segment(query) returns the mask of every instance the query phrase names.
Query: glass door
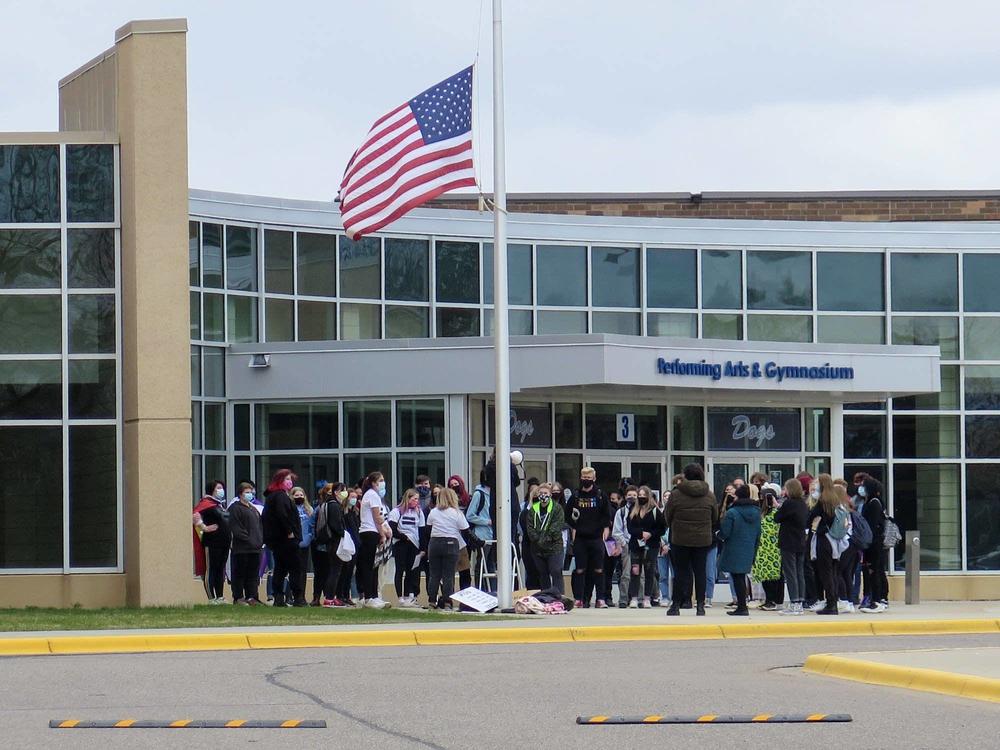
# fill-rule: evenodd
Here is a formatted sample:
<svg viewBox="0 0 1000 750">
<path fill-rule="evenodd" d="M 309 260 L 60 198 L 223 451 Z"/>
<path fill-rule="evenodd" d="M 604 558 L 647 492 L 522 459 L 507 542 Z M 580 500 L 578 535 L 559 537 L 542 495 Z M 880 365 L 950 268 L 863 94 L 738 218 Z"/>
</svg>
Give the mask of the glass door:
<svg viewBox="0 0 1000 750">
<path fill-rule="evenodd" d="M 662 475 L 663 471 L 663 466 L 662 461 L 638 460 L 632 460 L 628 462 L 628 471 L 627 476 L 631 477 L 637 486 L 648 486 L 655 494 L 658 499 L 661 496 L 663 485 Z"/>
<path fill-rule="evenodd" d="M 747 482 L 752 472 L 751 467 L 755 466 L 753 459 L 747 456 L 726 456 L 717 458 L 708 457 L 708 481 L 720 505 L 725 495 L 725 487 L 735 479 L 740 478 Z"/>
<path fill-rule="evenodd" d="M 525 482 L 531 478 L 536 478 L 542 483 L 552 481 L 552 476 L 550 472 L 550 459 L 548 455 L 544 454 L 535 454 L 525 451 L 522 469 Z"/>
<path fill-rule="evenodd" d="M 783 460 L 773 460 L 761 461 L 758 465 L 758 470 L 763 473 L 768 477 L 767 481 L 782 487 L 786 481 L 795 477 L 798 471 L 796 462 L 785 459 Z"/>
<path fill-rule="evenodd" d="M 596 470 L 596 483 L 606 497 L 613 491 L 617 490 L 623 476 L 627 476 L 627 462 L 620 459 L 595 459 L 588 464 Z M 574 490 L 578 488 L 579 478 L 577 476 Z"/>
</svg>

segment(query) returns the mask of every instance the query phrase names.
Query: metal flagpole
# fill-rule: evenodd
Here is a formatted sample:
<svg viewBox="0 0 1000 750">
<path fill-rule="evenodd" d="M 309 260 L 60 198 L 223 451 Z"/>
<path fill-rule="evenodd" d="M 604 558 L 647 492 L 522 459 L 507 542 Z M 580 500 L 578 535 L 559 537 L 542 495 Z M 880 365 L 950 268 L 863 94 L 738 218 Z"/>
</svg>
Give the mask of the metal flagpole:
<svg viewBox="0 0 1000 750">
<path fill-rule="evenodd" d="M 508 299 L 505 166 L 502 25 L 502 0 L 493 0 L 493 85 L 494 205 L 494 313 L 493 317 L 495 357 L 495 445 L 496 477 L 493 490 L 496 509 L 497 573 L 499 606 L 503 608 L 512 607 L 513 587 L 511 543 L 511 525 L 510 430 Z"/>
</svg>

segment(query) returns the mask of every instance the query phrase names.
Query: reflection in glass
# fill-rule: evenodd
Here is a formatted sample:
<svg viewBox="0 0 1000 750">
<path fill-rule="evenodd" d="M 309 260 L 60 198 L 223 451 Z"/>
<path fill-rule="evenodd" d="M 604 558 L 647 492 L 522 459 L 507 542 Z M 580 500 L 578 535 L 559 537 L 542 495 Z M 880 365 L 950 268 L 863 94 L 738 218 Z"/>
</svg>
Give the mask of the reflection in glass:
<svg viewBox="0 0 1000 750">
<path fill-rule="evenodd" d="M 647 313 L 647 335 L 652 336 L 690 338 L 697 338 L 697 315 L 693 313 Z"/>
<path fill-rule="evenodd" d="M 806 452 L 830 452 L 830 412 L 828 408 L 811 407 L 804 410 L 806 443 Z"/>
<path fill-rule="evenodd" d="M 988 415 L 966 416 L 965 432 L 966 436 L 966 458 L 1000 458 L 1000 416 Z"/>
<path fill-rule="evenodd" d="M 677 308 L 697 308 L 696 250 L 680 249 L 646 248 L 646 295 L 648 307 Z"/>
<path fill-rule="evenodd" d="M 891 289 L 893 311 L 956 311 L 958 307 L 958 288 L 957 255 L 940 253 L 891 253 Z"/>
<path fill-rule="evenodd" d="M 469 303 L 476 303 L 480 302 L 479 287 L 479 244 L 475 242 L 464 242 L 442 241 L 436 243 L 435 249 L 436 257 L 436 298 L 438 302 Z"/>
<path fill-rule="evenodd" d="M 70 487 L 69 532 L 70 566 L 75 567 L 112 567 L 117 565 L 118 530 L 117 523 L 117 460 L 116 429 L 113 425 L 103 426 L 75 425 L 69 427 L 69 483 Z"/>
<path fill-rule="evenodd" d="M 979 366 L 965 366 L 965 409 L 970 410 L 1000 410 L 1000 366 Z"/>
<path fill-rule="evenodd" d="M 959 457 L 959 418 L 955 416 L 919 415 L 904 415 L 893 416 L 893 457 L 898 458 L 924 458 Z"/>
<path fill-rule="evenodd" d="M 391 428 L 392 416 L 390 400 L 382 401 L 348 401 L 344 403 L 345 448 L 392 447 Z"/>
<path fill-rule="evenodd" d="M 60 353 L 61 349 L 61 301 L 59 295 L 26 295 L 8 296 L 0 295 L 0 354 Z"/>
<path fill-rule="evenodd" d="M 844 458 L 862 459 L 885 458 L 885 416 L 856 415 L 844 415 Z"/>
<path fill-rule="evenodd" d="M 958 359 L 958 319 L 951 317 L 923 316 L 892 316 L 892 344 L 940 346 L 942 360 Z"/>
<path fill-rule="evenodd" d="M 335 340 L 337 335 L 336 322 L 336 304 L 332 302 L 324 302 L 301 300 L 298 303 L 298 341 L 322 341 Z"/>
<path fill-rule="evenodd" d="M 225 397 L 225 349 L 218 347 L 202 347 L 203 360 L 204 392 L 205 397 Z"/>
<path fill-rule="evenodd" d="M 309 492 L 313 491 L 319 481 L 338 481 L 341 476 L 340 463 L 338 455 L 303 455 L 299 454 L 289 455 L 256 455 L 256 472 L 258 485 L 266 485 L 277 471 L 281 469 L 290 469 L 298 478 L 298 483 Z"/>
<path fill-rule="evenodd" d="M 884 311 L 884 254 L 879 252 L 817 252 L 817 285 L 818 309 L 833 311 Z"/>
<path fill-rule="evenodd" d="M 61 363 L 57 361 L 32 361 L 0 360 L 0 419 L 8 420 L 27 419 L 61 419 L 62 415 Z"/>
<path fill-rule="evenodd" d="M 563 311 L 539 310 L 537 314 L 537 334 L 570 334 L 587 332 L 587 312 L 578 311 Z"/>
<path fill-rule="evenodd" d="M 191 364 L 191 396 L 196 397 L 201 395 L 201 362 L 200 347 L 195 346 L 191 346 L 190 350 Z"/>
<path fill-rule="evenodd" d="M 955 365 L 941 365 L 940 372 L 941 391 L 936 393 L 894 398 L 892 407 L 896 410 L 946 410 L 959 408 L 959 367 Z"/>
<path fill-rule="evenodd" d="M 281 341 L 285 342 L 294 341 L 294 305 L 293 300 L 268 298 L 265 301 L 265 318 L 266 324 L 265 329 L 266 341 L 270 342 Z"/>
<path fill-rule="evenodd" d="M 60 233 L 58 229 L 46 230 L 0 230 L 0 288 L 6 289 L 47 288 L 59 288 L 61 276 L 61 254 Z M 113 268 L 113 243 L 112 245 L 112 270 Z"/>
<path fill-rule="evenodd" d="M 222 289 L 223 287 L 222 226 L 215 224 L 204 223 L 202 227 L 202 286 Z"/>
<path fill-rule="evenodd" d="M 352 340 L 377 339 L 381 337 L 381 309 L 379 305 L 374 305 L 347 303 L 342 303 L 340 309 L 340 340 Z"/>
<path fill-rule="evenodd" d="M 704 449 L 704 423 L 703 408 L 698 406 L 673 406 L 671 410 L 672 429 L 671 436 L 672 444 L 671 449 L 675 451 L 683 450 L 688 451 L 700 451 Z"/>
<path fill-rule="evenodd" d="M 216 403 L 203 403 L 204 411 L 203 415 L 204 425 L 204 442 L 205 450 L 217 450 L 221 451 L 226 449 L 225 412 L 225 405 Z M 225 476 L 225 457 L 219 457 L 222 469 L 210 466 L 206 456 L 206 472 L 210 478 L 213 477 L 220 478 Z"/>
<path fill-rule="evenodd" d="M 39 146 L 29 145 L 0 145 L 0 223 L 56 223 L 60 222 L 59 147 L 54 145 Z"/>
<path fill-rule="evenodd" d="M 116 366 L 114 360 L 70 360 L 69 365 L 69 418 L 74 419 L 113 419 L 116 415 Z"/>
<path fill-rule="evenodd" d="M 115 297 L 109 293 L 99 295 L 71 295 L 67 297 L 68 307 L 69 353 L 111 353 L 115 351 L 116 338 L 115 317 Z"/>
<path fill-rule="evenodd" d="M 115 271 L 115 248 L 114 229 L 70 229 L 67 233 L 68 252 L 67 269 L 68 286 L 72 288 L 114 288 L 116 276 Z"/>
<path fill-rule="evenodd" d="M 579 453 L 556 453 L 555 458 L 555 467 L 554 471 L 555 481 L 566 487 L 572 488 L 577 486 L 579 482 L 579 474 L 582 467 L 582 455 Z"/>
<path fill-rule="evenodd" d="M 445 454 L 441 452 L 408 452 L 397 454 L 397 461 L 398 481 L 395 487 L 402 488 L 412 487 L 418 475 L 427 475 L 433 484 L 444 484 L 447 478 L 445 471 Z M 392 480 L 387 480 L 387 485 Z"/>
<path fill-rule="evenodd" d="M 192 425 L 192 450 L 202 450 L 202 403 L 196 401 L 191 403 Z M 199 488 L 198 492 L 203 491 Z"/>
<path fill-rule="evenodd" d="M 114 153 L 112 144 L 102 145 L 66 145 L 67 217 L 69 222 L 114 222 Z"/>
<path fill-rule="evenodd" d="M 189 221 L 189 254 L 190 286 L 200 286 L 200 223 L 195 221 Z"/>
<path fill-rule="evenodd" d="M 702 306 L 706 309 L 742 309 L 742 265 L 741 252 L 737 250 L 701 250 L 702 274 Z"/>
<path fill-rule="evenodd" d="M 967 317 L 964 322 L 965 328 L 965 359 L 976 360 L 1000 360 L 1000 318 L 994 317 Z"/>
<path fill-rule="evenodd" d="M 1000 463 L 992 464 L 970 464 L 966 466 L 966 486 L 965 501 L 967 518 L 966 522 L 967 564 L 969 570 L 1000 570 Z"/>
<path fill-rule="evenodd" d="M 385 289 L 386 299 L 410 301 L 428 301 L 428 264 L 429 244 L 427 240 L 386 238 L 385 243 L 385 258 L 386 272 Z"/>
<path fill-rule="evenodd" d="M 229 342 L 238 343 L 254 343 L 258 341 L 257 311 L 257 296 L 227 295 L 227 314 L 228 320 Z"/>
<path fill-rule="evenodd" d="M 1000 254 L 976 254 L 966 252 L 963 257 L 963 264 L 964 268 L 963 279 L 964 310 L 968 312 L 995 312 L 1000 311 L 1000 296 L 997 292 L 997 281 L 1000 277 Z"/>
<path fill-rule="evenodd" d="M 397 416 L 397 445 L 404 447 L 445 446 L 444 401 L 440 399 L 424 399 L 422 400 L 400 400 L 396 402 Z"/>
<path fill-rule="evenodd" d="M 812 342 L 812 317 L 803 315 L 768 315 L 750 314 L 748 318 L 748 339 L 754 341 Z"/>
<path fill-rule="evenodd" d="M 203 298 L 203 336 L 205 341 L 225 341 L 225 310 L 224 306 L 225 294 L 204 293 Z"/>
<path fill-rule="evenodd" d="M 429 336 L 429 308 L 414 306 L 400 306 L 386 305 L 386 329 L 385 338 L 389 339 L 396 338 L 425 338 Z"/>
<path fill-rule="evenodd" d="M 627 335 L 639 335 L 641 322 L 639 313 L 627 313 L 594 311 L 592 315 L 592 333 L 603 333 Z"/>
<path fill-rule="evenodd" d="M 256 418 L 256 449 L 262 450 L 336 449 L 339 445 L 338 432 L 338 403 L 319 403 L 257 404 L 255 408 Z"/>
<path fill-rule="evenodd" d="M 341 297 L 377 299 L 381 298 L 381 276 L 380 243 L 378 237 L 365 237 L 356 241 L 342 235 L 338 239 L 340 267 L 340 293 Z M 378 338 L 374 336 L 361 338 Z"/>
<path fill-rule="evenodd" d="M 741 314 L 723 314 L 703 313 L 702 318 L 702 339 L 739 340 L 743 339 L 743 318 Z"/>
<path fill-rule="evenodd" d="M 336 296 L 336 235 L 298 232 L 296 240 L 297 246 L 298 293 L 302 295 L 323 296 Z"/>
<path fill-rule="evenodd" d="M 818 317 L 817 324 L 817 341 L 823 343 L 884 344 L 885 339 L 885 319 L 880 316 L 835 316 L 823 315 Z"/>
<path fill-rule="evenodd" d="M 582 405 L 574 403 L 556 403 L 554 408 L 555 426 L 555 448 L 582 448 Z"/>
<path fill-rule="evenodd" d="M 60 427 L 19 427 L 5 426 L 0 428 L 0 498 L 0 537 L 5 541 L 0 546 L 0 568 L 63 568 L 63 499 L 61 490 L 62 464 L 62 431 Z"/>
<path fill-rule="evenodd" d="M 666 450 L 666 406 L 642 405 L 588 404 L 586 408 L 586 447 L 590 449 L 631 450 Z M 633 414 L 635 418 L 634 441 L 622 442 L 617 441 L 618 427 L 616 416 L 621 413 Z"/>
<path fill-rule="evenodd" d="M 962 496 L 959 466 L 955 464 L 897 464 L 893 465 L 893 515 L 900 528 L 920 531 L 921 570 L 957 570 L 961 568 L 961 500 Z M 896 570 L 903 570 L 905 566 L 905 543 L 896 549 Z"/>
<path fill-rule="evenodd" d="M 437 312 L 437 327 L 436 332 L 438 337 L 449 337 L 480 336 L 480 309 L 456 308 L 446 308 L 438 307 Z"/>
<path fill-rule="evenodd" d="M 640 274 L 639 269 L 639 249 L 624 248 L 594 247 L 591 250 L 592 276 L 592 305 L 596 307 L 639 307 Z"/>
<path fill-rule="evenodd" d="M 251 448 L 250 429 L 250 404 L 234 404 L 233 409 L 233 436 L 234 450 L 241 451 L 249 451 Z M 237 471 L 237 476 L 250 476 L 247 474 L 240 474 Z"/>
<path fill-rule="evenodd" d="M 521 335 L 531 335 L 533 332 L 533 315 L 531 310 L 515 309 L 508 309 L 508 332 L 510 336 Z M 483 336 L 493 336 L 493 309 L 486 309 L 484 312 L 484 325 Z"/>
<path fill-rule="evenodd" d="M 293 233 L 289 231 L 268 230 L 264 230 L 264 286 L 266 292 L 289 294 L 293 294 Z"/>
<path fill-rule="evenodd" d="M 392 457 L 390 453 L 380 452 L 366 452 L 364 453 L 353 453 L 344 455 L 344 476 L 352 483 L 361 483 L 369 473 L 377 471 L 382 473 L 386 482 L 386 501 L 388 505 L 396 502 L 392 499 L 398 496 L 394 488 L 394 478 L 392 474 Z"/>
<path fill-rule="evenodd" d="M 193 340 L 201 340 L 201 297 L 200 293 L 192 291 L 189 295 L 190 307 L 190 338 Z"/>
<path fill-rule="evenodd" d="M 532 250 L 531 245 L 523 244 L 508 244 L 508 299 L 510 304 L 525 305 L 532 305 Z M 493 271 L 493 260 L 492 243 L 483 243 L 483 301 L 488 304 L 494 303 Z"/>
<path fill-rule="evenodd" d="M 799 251 L 749 251 L 748 256 L 748 279 L 747 300 L 749 309 L 794 310 L 803 310 L 812 308 L 812 280 L 811 253 Z"/>
<path fill-rule="evenodd" d="M 537 277 L 537 300 L 539 305 L 574 306 L 585 306 L 587 302 L 587 267 L 586 248 L 582 247 L 540 245 L 536 247 Z"/>
</svg>

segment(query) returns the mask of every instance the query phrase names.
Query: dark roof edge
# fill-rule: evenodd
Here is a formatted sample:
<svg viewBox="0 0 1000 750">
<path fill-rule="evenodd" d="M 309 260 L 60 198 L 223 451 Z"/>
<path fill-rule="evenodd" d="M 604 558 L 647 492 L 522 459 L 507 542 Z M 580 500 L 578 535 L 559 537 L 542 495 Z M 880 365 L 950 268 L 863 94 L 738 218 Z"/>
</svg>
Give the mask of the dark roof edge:
<svg viewBox="0 0 1000 750">
<path fill-rule="evenodd" d="M 873 199 L 918 200 L 949 199 L 1000 199 L 1000 189 L 987 190 L 879 190 L 857 191 L 707 191 L 699 193 L 681 192 L 634 192 L 612 193 L 590 192 L 525 193 L 507 193 L 508 201 L 544 203 L 549 202 L 610 202 L 615 203 L 675 201 L 696 202 L 706 200 L 730 201 L 755 200 L 788 201 L 800 201 Z M 429 204 L 478 199 L 478 193 L 453 193 L 431 200 Z"/>
</svg>

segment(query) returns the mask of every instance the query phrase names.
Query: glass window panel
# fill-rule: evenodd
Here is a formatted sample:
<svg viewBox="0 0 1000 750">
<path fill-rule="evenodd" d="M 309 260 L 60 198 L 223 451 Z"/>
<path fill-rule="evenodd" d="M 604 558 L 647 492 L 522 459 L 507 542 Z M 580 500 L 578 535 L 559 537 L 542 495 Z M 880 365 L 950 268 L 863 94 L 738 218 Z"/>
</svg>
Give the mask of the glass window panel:
<svg viewBox="0 0 1000 750">
<path fill-rule="evenodd" d="M 965 366 L 965 408 L 969 410 L 1000 410 L 1000 366 Z"/>
<path fill-rule="evenodd" d="M 428 301 L 429 245 L 427 240 L 386 238 L 385 243 L 385 254 L 386 274 L 385 287 L 386 299 L 409 301 Z"/>
<path fill-rule="evenodd" d="M 216 478 L 223 482 L 226 475 L 226 457 L 221 455 L 206 455 L 204 458 L 205 474 L 206 478 Z M 200 490 L 204 489 L 201 486 Z"/>
<path fill-rule="evenodd" d="M 577 453 L 556 453 L 554 473 L 555 481 L 561 484 L 564 488 L 568 487 L 573 488 L 577 487 L 579 483 L 579 474 L 583 464 L 583 458 L 581 454 Z"/>
<path fill-rule="evenodd" d="M 266 486 L 277 471 L 283 469 L 290 469 L 298 479 L 298 484 L 305 489 L 311 498 L 318 489 L 318 482 L 339 481 L 341 476 L 339 456 L 333 455 L 324 455 L 281 455 L 275 456 L 265 455 L 256 457 L 256 468 L 257 482 L 259 486 Z"/>
<path fill-rule="evenodd" d="M 218 347 L 202 347 L 204 382 L 204 396 L 209 397 L 222 397 L 226 396 L 225 387 L 225 350 Z"/>
<path fill-rule="evenodd" d="M 850 482 L 856 473 L 866 473 L 880 482 L 884 485 L 886 480 L 886 464 L 844 464 L 844 478 Z"/>
<path fill-rule="evenodd" d="M 812 342 L 812 317 L 803 315 L 753 315 L 748 315 L 748 340 L 755 341 Z"/>
<path fill-rule="evenodd" d="M 228 295 L 227 300 L 228 332 L 229 331 L 228 341 L 235 343 L 252 343 L 258 341 L 257 311 L 257 298 L 248 296 Z"/>
<path fill-rule="evenodd" d="M 717 314 L 703 313 L 702 318 L 702 339 L 739 340 L 743 339 L 743 316 L 739 314 Z"/>
<path fill-rule="evenodd" d="M 59 147 L 52 145 L 41 146 L 23 145 L 0 145 L 0 223 L 58 223 L 60 219 L 60 181 Z"/>
<path fill-rule="evenodd" d="M 381 337 L 381 309 L 379 305 L 372 305 L 348 303 L 342 303 L 340 307 L 340 339 L 348 340 L 377 339 Z"/>
<path fill-rule="evenodd" d="M 959 457 L 959 418 L 955 416 L 915 415 L 895 415 L 893 419 L 893 453 L 895 458 L 926 458 Z"/>
<path fill-rule="evenodd" d="M 237 455 L 233 457 L 234 469 L 234 476 L 238 484 L 244 481 L 249 481 L 253 480 L 253 475 L 251 467 L 251 456 L 245 456 Z"/>
<path fill-rule="evenodd" d="M 293 300 L 265 298 L 266 341 L 270 342 L 277 341 L 287 342 L 294 341 L 294 304 Z"/>
<path fill-rule="evenodd" d="M 480 309 L 456 308 L 442 308 L 438 307 L 436 312 L 437 316 L 437 337 L 446 337 L 480 336 Z"/>
<path fill-rule="evenodd" d="M 871 252 L 817 252 L 817 305 L 819 310 L 842 311 L 881 311 L 885 309 L 884 298 L 884 253 Z"/>
<path fill-rule="evenodd" d="M 418 475 L 425 475 L 429 477 L 432 483 L 444 484 L 447 478 L 445 471 L 445 456 L 443 452 L 419 452 L 415 453 L 397 453 L 397 462 L 398 480 L 396 484 L 398 495 L 405 489 L 413 486 Z M 385 499 L 389 499 L 388 492 Z"/>
<path fill-rule="evenodd" d="M 532 249 L 530 244 L 508 244 L 508 300 L 510 304 L 525 305 L 532 305 Z M 494 304 L 493 269 L 493 243 L 483 243 L 483 301 L 488 304 Z"/>
<path fill-rule="evenodd" d="M 592 305 L 598 307 L 639 307 L 640 272 L 639 267 L 639 249 L 599 247 L 592 247 L 591 252 L 592 276 Z"/>
<path fill-rule="evenodd" d="M 72 288 L 114 288 L 116 279 L 115 266 L 115 232 L 110 229 L 70 229 L 67 234 L 68 252 L 67 272 L 68 286 Z M 197 277 L 192 282 L 197 283 Z"/>
<path fill-rule="evenodd" d="M 971 458 L 1000 458 L 1000 416 L 983 415 L 967 416 L 965 428 L 966 440 L 966 457 Z"/>
<path fill-rule="evenodd" d="M 971 360 L 1000 360 L 1000 317 L 967 317 L 964 322 L 965 328 L 965 358 Z"/>
<path fill-rule="evenodd" d="M 392 415 L 390 400 L 384 401 L 348 401 L 344 403 L 345 421 L 345 447 L 351 448 L 392 447 L 391 429 Z"/>
<path fill-rule="evenodd" d="M 0 499 L 0 540 L 0 568 L 63 568 L 63 506 L 61 489 L 63 478 L 62 431 L 60 427 L 0 427 Z"/>
<path fill-rule="evenodd" d="M 233 408 L 234 436 L 234 450 L 238 450 L 249 451 L 251 448 L 250 431 L 250 404 L 235 404 Z"/>
<path fill-rule="evenodd" d="M 693 313 L 647 313 L 647 335 L 652 336 L 690 338 L 697 338 L 697 315 Z"/>
<path fill-rule="evenodd" d="M 231 225 L 226 227 L 226 276 L 228 288 L 232 290 L 243 291 L 257 291 L 257 230 L 253 228 Z"/>
<path fill-rule="evenodd" d="M 830 473 L 830 459 L 827 457 L 805 457 L 804 470 L 812 476 L 815 477 L 822 473 Z"/>
<path fill-rule="evenodd" d="M 1000 464 L 970 464 L 966 467 L 966 489 L 965 498 L 967 522 L 967 565 L 969 570 L 977 571 L 990 570 L 1000 570 Z"/>
<path fill-rule="evenodd" d="M 893 399 L 893 408 L 897 410 L 946 410 L 959 408 L 959 365 L 943 365 L 940 369 L 941 389 L 939 393 L 901 397 Z"/>
<path fill-rule="evenodd" d="M 666 406 L 639 405 L 588 404 L 586 408 L 586 444 L 589 449 L 634 450 L 666 450 Z M 616 416 L 620 413 L 635 414 L 635 441 L 618 442 Z"/>
<path fill-rule="evenodd" d="M 537 314 L 537 334 L 581 334 L 587 332 L 587 312 L 540 310 Z"/>
<path fill-rule="evenodd" d="M 0 230 L 0 288 L 7 289 L 42 288 L 59 288 L 61 284 L 61 252 L 60 233 L 58 229 L 36 230 Z"/>
<path fill-rule="evenodd" d="M 338 237 L 340 268 L 340 293 L 341 297 L 381 299 L 381 275 L 380 242 L 377 237 L 366 237 L 356 241 L 342 235 Z"/>
<path fill-rule="evenodd" d="M 336 235 L 299 232 L 296 239 L 297 247 L 298 295 L 336 296 Z"/>
<path fill-rule="evenodd" d="M 823 343 L 877 344 L 885 344 L 885 319 L 880 316 L 818 316 L 817 334 L 818 342 Z"/>
<path fill-rule="evenodd" d="M 805 422 L 806 452 L 830 452 L 830 410 L 826 408 L 811 407 L 804 410 Z"/>
<path fill-rule="evenodd" d="M 335 340 L 337 336 L 336 321 L 336 304 L 332 302 L 304 301 L 298 301 L 298 341 L 320 341 Z"/>
<path fill-rule="evenodd" d="M 454 242 L 442 241 L 436 243 L 436 298 L 438 302 L 476 303 L 480 302 L 479 287 L 479 244 L 474 242 Z"/>
<path fill-rule="evenodd" d="M 226 450 L 225 418 L 225 404 L 209 403 L 204 403 L 204 446 L 206 450 Z M 221 478 L 226 473 L 222 471 L 206 471 L 207 475 Z M 209 468 L 206 463 L 206 470 Z"/>
<path fill-rule="evenodd" d="M 221 225 L 204 223 L 202 227 L 202 286 L 223 289 L 223 265 L 222 242 L 222 229 Z"/>
<path fill-rule="evenodd" d="M 191 496 L 196 500 L 201 497 L 204 488 L 203 485 L 202 458 L 199 454 L 192 457 L 192 483 Z"/>
<path fill-rule="evenodd" d="M 533 332 L 533 314 L 531 310 L 515 309 L 508 309 L 508 332 L 510 336 L 519 335 L 531 335 Z M 494 332 L 493 327 L 493 309 L 486 309 L 484 312 L 484 336 L 492 336 Z"/>
<path fill-rule="evenodd" d="M 115 307 L 115 297 L 109 293 L 99 295 L 68 295 L 69 353 L 114 353 L 116 346 Z"/>
<path fill-rule="evenodd" d="M 326 403 L 259 404 L 255 406 L 256 421 L 256 450 L 268 450 L 334 449 L 339 447 L 338 430 L 338 404 L 334 402 Z"/>
<path fill-rule="evenodd" d="M 555 424 L 555 448 L 582 448 L 582 408 L 581 404 L 556 403 L 554 408 Z"/>
<path fill-rule="evenodd" d="M 190 286 L 200 286 L 201 277 L 200 264 L 200 222 L 189 221 L 189 254 Z"/>
<path fill-rule="evenodd" d="M 885 411 L 887 407 L 887 402 L 855 402 L 851 403 L 846 403 L 844 406 L 845 410 L 850 411 Z"/>
<path fill-rule="evenodd" d="M 0 354 L 60 353 L 61 349 L 61 300 L 59 295 L 26 295 L 6 296 L 0 295 Z"/>
<path fill-rule="evenodd" d="M 811 253 L 800 251 L 749 251 L 748 256 L 748 281 L 747 300 L 749 309 L 796 310 L 812 309 L 812 281 Z"/>
<path fill-rule="evenodd" d="M 986 254 L 966 253 L 963 257 L 963 284 L 964 306 L 965 311 L 974 312 L 995 312 L 1000 311 L 1000 297 L 997 293 L 997 281 L 1000 277 L 1000 254 Z"/>
<path fill-rule="evenodd" d="M 268 230 L 264 230 L 264 281 L 265 291 L 284 294 L 292 294 L 294 290 L 293 271 L 293 233 L 289 231 Z"/>
<path fill-rule="evenodd" d="M 685 466 L 692 463 L 695 463 L 705 468 L 705 460 L 703 455 L 676 455 L 672 457 L 671 466 L 671 471 L 672 475 L 681 474 Z"/>
<path fill-rule="evenodd" d="M 57 361 L 0 361 L 0 419 L 6 420 L 25 419 L 61 419 L 62 415 L 61 363 Z"/>
<path fill-rule="evenodd" d="M 191 389 L 193 397 L 201 396 L 201 362 L 200 347 L 191 346 Z"/>
<path fill-rule="evenodd" d="M 481 446 L 486 445 L 484 427 L 484 418 L 485 402 L 478 399 L 470 399 L 469 406 L 470 433 L 471 435 L 472 445 Z"/>
<path fill-rule="evenodd" d="M 641 322 L 639 313 L 623 313 L 594 311 L 592 315 L 592 333 L 603 333 L 629 335 L 639 335 Z"/>
<path fill-rule="evenodd" d="M 961 484 L 959 466 L 955 464 L 898 464 L 893 465 L 893 516 L 902 531 L 917 530 L 921 533 L 921 570 L 957 570 L 961 568 Z M 900 544 L 895 558 L 897 571 L 905 569 L 905 544 Z"/>
<path fill-rule="evenodd" d="M 190 292 L 190 338 L 193 340 L 201 340 L 201 295 L 197 292 Z"/>
<path fill-rule="evenodd" d="M 580 247 L 539 245 L 536 249 L 537 275 L 537 300 L 539 305 L 572 306 L 587 306 L 587 265 L 586 248 Z"/>
<path fill-rule="evenodd" d="M 192 450 L 202 450 L 202 407 L 201 402 L 192 402 L 191 406 L 192 422 Z"/>
<path fill-rule="evenodd" d="M 114 150 L 112 144 L 102 145 L 66 145 L 67 217 L 69 222 L 114 222 Z"/>
<path fill-rule="evenodd" d="M 206 292 L 203 296 L 203 340 L 225 342 L 225 309 L 224 305 L 225 295 Z"/>
<path fill-rule="evenodd" d="M 856 415 L 844 415 L 844 454 L 845 458 L 859 459 L 885 458 L 886 454 L 885 445 L 885 416 Z"/>
<path fill-rule="evenodd" d="M 429 337 L 429 308 L 425 307 L 386 305 L 386 333 L 385 338 L 389 339 L 396 338 L 424 338 Z"/>
<path fill-rule="evenodd" d="M 392 457 L 390 453 L 356 453 L 344 455 L 344 476 L 346 481 L 360 484 L 369 473 L 376 471 L 383 473 L 387 485 L 385 503 L 390 504 L 395 496 L 393 485 L 394 478 L 392 474 Z"/>
<path fill-rule="evenodd" d="M 678 249 L 646 248 L 646 295 L 648 307 L 677 308 L 697 308 L 697 287 L 696 250 Z"/>
<path fill-rule="evenodd" d="M 700 451 L 704 449 L 704 421 L 703 408 L 698 406 L 675 406 L 671 408 L 672 432 L 672 450 Z"/>
<path fill-rule="evenodd" d="M 444 401 L 439 399 L 431 400 L 401 400 L 396 402 L 397 416 L 397 445 L 404 447 L 428 447 L 445 445 Z"/>
<path fill-rule="evenodd" d="M 701 250 L 702 274 L 702 307 L 706 309 L 742 309 L 742 263 L 741 252 L 737 250 Z"/>
<path fill-rule="evenodd" d="M 957 254 L 908 253 L 891 253 L 891 285 L 893 311 L 958 311 L 958 287 Z"/>
<path fill-rule="evenodd" d="M 69 418 L 74 419 L 113 419 L 116 415 L 116 363 L 112 360 L 71 360 L 69 364 Z"/>
<path fill-rule="evenodd" d="M 892 316 L 892 344 L 940 346 L 942 359 L 958 359 L 958 319 L 951 317 L 923 316 L 919 317 L 911 316 Z"/>
<path fill-rule="evenodd" d="M 69 473 L 70 495 L 69 511 L 70 521 L 69 537 L 70 563 L 71 567 L 112 567 L 117 565 L 118 532 L 117 523 L 117 462 L 116 429 L 113 425 L 105 426 L 78 425 L 69 427 Z"/>
</svg>

